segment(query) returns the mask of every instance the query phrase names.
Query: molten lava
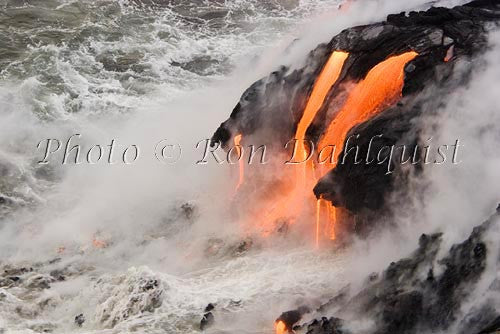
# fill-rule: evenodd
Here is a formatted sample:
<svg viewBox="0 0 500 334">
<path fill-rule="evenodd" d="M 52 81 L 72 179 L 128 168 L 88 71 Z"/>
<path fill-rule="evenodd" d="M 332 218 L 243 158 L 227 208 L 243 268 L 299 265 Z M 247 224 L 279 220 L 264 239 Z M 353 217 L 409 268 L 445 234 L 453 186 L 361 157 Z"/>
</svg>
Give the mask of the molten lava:
<svg viewBox="0 0 500 334">
<path fill-rule="evenodd" d="M 336 238 L 335 222 L 336 220 L 336 209 L 331 202 L 327 201 L 328 215 L 328 224 L 326 232 L 326 236 L 331 240 L 335 240 Z"/>
<path fill-rule="evenodd" d="M 288 332 L 287 327 L 286 329 L 286 324 L 282 321 L 280 320 L 275 323 L 275 330 L 276 334 L 284 334 Z"/>
<path fill-rule="evenodd" d="M 404 69 L 406 64 L 418 55 L 416 52 L 410 51 L 398 56 L 391 57 L 380 63 L 370 70 L 366 77 L 360 82 L 356 86 L 350 94 L 345 104 L 331 123 L 321 141 L 319 147 L 324 147 L 328 145 L 334 145 L 336 149 L 336 153 L 337 157 L 342 151 L 344 141 L 349 130 L 356 125 L 362 123 L 397 101 L 401 96 L 404 83 Z M 327 167 L 332 168 L 337 164 L 337 158 L 329 163 Z"/>
<path fill-rule="evenodd" d="M 332 52 L 332 54 L 317 79 L 307 103 L 302 117 L 298 124 L 295 137 L 297 141 L 297 152 L 296 152 L 298 161 L 302 161 L 306 159 L 308 155 L 304 143 L 306 132 L 325 100 L 328 93 L 339 77 L 343 67 L 343 65 L 348 56 L 348 53 L 338 51 Z"/>
<path fill-rule="evenodd" d="M 243 183 L 244 177 L 244 162 L 242 158 L 242 151 L 240 143 L 241 143 L 242 136 L 241 134 L 234 136 L 234 146 L 236 149 L 238 154 L 239 160 L 239 177 L 238 182 L 236 187 L 236 191 L 238 190 Z"/>
<path fill-rule="evenodd" d="M 308 154 L 305 147 L 305 138 L 306 132 L 323 104 L 328 94 L 332 87 L 337 81 L 342 71 L 343 65 L 350 54 L 340 51 L 334 51 L 325 65 L 317 79 L 307 103 L 302 117 L 298 124 L 295 137 L 296 141 L 296 152 L 298 161 L 303 161 L 307 158 Z M 314 176 L 314 167 L 310 159 L 307 163 L 299 164 L 298 178 L 296 188 L 298 192 L 306 192 L 305 196 L 301 196 L 302 198 L 306 197 L 310 187 L 316 180 Z M 316 246 L 319 247 L 319 242 L 321 218 L 321 204 L 322 200 L 317 200 L 316 207 Z M 307 171 L 310 170 L 310 176 L 307 180 Z"/>
<path fill-rule="evenodd" d="M 319 245 L 320 228 L 321 218 L 321 205 L 322 199 L 318 199 L 316 205 L 316 246 L 317 248 Z"/>
<path fill-rule="evenodd" d="M 350 129 L 374 116 L 399 100 L 401 96 L 404 83 L 404 69 L 407 63 L 414 59 L 418 54 L 411 51 L 387 59 L 374 67 L 368 72 L 364 79 L 357 83 L 348 94 L 344 104 L 338 111 L 328 126 L 318 145 L 319 149 L 329 146 L 334 148 L 332 155 L 333 159 L 317 165 L 311 160 L 295 165 L 295 175 L 288 175 L 292 182 L 283 182 L 277 187 L 273 188 L 273 192 L 279 192 L 279 196 L 269 197 L 257 211 L 253 213 L 252 223 L 256 223 L 265 237 L 274 231 L 279 223 L 291 224 L 304 213 L 308 214 L 316 209 L 314 238 L 318 247 L 322 235 L 332 240 L 336 238 L 336 225 L 338 210 L 328 201 L 321 199 L 315 201 L 311 190 L 319 177 L 323 176 L 329 170 L 335 167 L 338 162 L 338 156 L 342 153 L 347 134 Z M 306 160 L 310 155 L 305 145 L 307 131 L 325 102 L 328 95 L 339 79 L 349 54 L 341 51 L 335 51 L 331 55 L 315 82 L 301 118 L 297 126 L 295 137 L 295 161 L 300 162 Z M 277 333 L 284 333 L 286 327 L 284 323 L 276 322 Z M 237 189 L 242 185 L 244 176 L 243 164 L 240 164 L 240 175 Z M 234 146 L 239 146 L 241 139 L 241 134 L 234 138 Z M 305 204 L 309 210 L 304 210 Z"/>
<path fill-rule="evenodd" d="M 278 200 L 273 202 L 263 213 L 259 213 L 257 220 L 261 221 L 261 225 L 264 235 L 268 235 L 273 229 L 276 222 L 280 220 L 287 220 L 290 224 L 293 219 L 301 213 L 303 205 L 306 200 L 314 201 L 312 189 L 316 181 L 314 177 L 314 167 L 310 161 L 306 163 L 301 163 L 297 165 L 297 173 L 295 179 L 295 183 L 287 196 L 282 196 Z M 295 137 L 296 141 L 295 155 L 297 161 L 305 161 L 308 155 L 305 145 L 306 132 L 318 112 L 322 106 L 329 92 L 340 76 L 344 63 L 348 56 L 348 52 L 334 51 L 329 58 L 316 80 L 308 100 L 302 117 L 298 124 Z"/>
<path fill-rule="evenodd" d="M 371 69 L 367 75 L 362 81 L 358 83 L 350 94 L 346 102 L 329 126 L 319 145 L 320 148 L 329 145 L 335 147 L 335 159 L 327 162 L 326 166 L 323 166 L 322 175 L 326 173 L 328 169 L 334 168 L 338 162 L 338 157 L 342 151 L 345 139 L 349 130 L 356 125 L 362 123 L 396 102 L 401 96 L 404 83 L 404 69 L 407 63 L 412 60 L 418 55 L 416 52 L 410 51 L 398 56 L 391 57 Z M 330 239 L 335 239 L 335 223 L 337 220 L 337 210 L 334 206 L 330 206 L 328 211 L 330 216 L 328 224 L 329 236 Z M 317 207 L 321 210 L 321 205 Z M 320 217 L 319 212 L 316 217 Z"/>
<path fill-rule="evenodd" d="M 318 247 L 320 242 L 322 222 L 326 222 L 326 227 L 323 231 L 324 236 L 330 240 L 334 240 L 336 238 L 335 229 L 335 220 L 336 210 L 332 203 L 321 198 L 317 200 L 316 207 L 316 246 Z"/>
</svg>

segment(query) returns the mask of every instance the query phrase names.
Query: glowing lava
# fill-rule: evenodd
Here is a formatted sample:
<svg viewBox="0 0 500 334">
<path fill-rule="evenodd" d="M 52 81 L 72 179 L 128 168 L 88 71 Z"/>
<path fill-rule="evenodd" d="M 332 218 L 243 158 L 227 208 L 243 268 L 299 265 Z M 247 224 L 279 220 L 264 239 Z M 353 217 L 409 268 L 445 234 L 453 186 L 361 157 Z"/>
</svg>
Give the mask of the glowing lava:
<svg viewBox="0 0 500 334">
<path fill-rule="evenodd" d="M 256 218 L 260 223 L 261 228 L 264 235 L 268 235 L 273 229 L 278 221 L 284 221 L 288 223 L 292 223 L 294 218 L 300 215 L 305 201 L 309 201 L 314 202 L 314 197 L 312 191 L 315 182 L 313 165 L 311 161 L 296 165 L 296 175 L 294 182 L 288 190 L 286 195 L 281 196 L 270 205 L 263 213 L 259 212 Z M 296 161 L 303 161 L 308 157 L 308 152 L 305 146 L 306 132 L 325 100 L 332 87 L 337 81 L 340 76 L 344 63 L 348 56 L 348 53 L 340 51 L 334 51 L 329 58 L 316 80 L 308 100 L 302 117 L 298 124 L 295 137 L 296 141 L 295 152 Z M 308 170 L 310 175 L 306 175 Z"/>
<path fill-rule="evenodd" d="M 328 216 L 328 227 L 326 231 L 327 235 L 327 237 L 331 240 L 335 240 L 336 238 L 335 222 L 336 220 L 336 209 L 331 202 L 328 201 L 327 204 L 329 218 Z"/>
<path fill-rule="evenodd" d="M 275 330 L 276 334 L 284 334 L 288 332 L 286 326 L 286 325 L 283 321 L 279 321 L 275 323 Z"/>
<path fill-rule="evenodd" d="M 296 146 L 296 155 L 298 161 L 303 161 L 307 158 L 308 153 L 305 147 L 305 140 L 306 132 L 325 100 L 328 93 L 339 77 L 343 67 L 343 65 L 349 54 L 341 51 L 335 51 L 332 54 L 317 79 L 307 103 L 302 117 L 298 124 L 295 137 L 297 141 Z M 306 164 L 300 164 L 301 173 L 304 174 L 299 176 L 300 181 L 304 181 L 306 177 L 306 167 L 313 168 L 310 161 Z"/>
<path fill-rule="evenodd" d="M 318 112 L 322 106 L 329 92 L 340 76 L 344 63 L 349 54 L 341 51 L 334 51 L 329 58 L 316 80 L 308 100 L 302 117 L 298 124 L 295 137 L 296 141 L 296 156 L 298 161 L 304 161 L 308 155 L 305 145 L 306 132 Z M 291 199 L 280 205 L 275 206 L 273 210 L 266 216 L 266 220 L 270 219 L 272 224 L 277 219 L 286 217 L 292 207 L 295 211 L 300 212 L 304 199 L 312 198 L 312 194 L 311 190 L 315 182 L 312 161 L 305 162 L 298 165 L 296 182 L 294 191 L 291 195 Z M 308 169 L 310 172 L 310 178 L 306 177 Z"/>
<path fill-rule="evenodd" d="M 320 238 L 321 234 L 321 228 L 322 222 L 326 221 L 326 228 L 323 230 L 324 236 L 333 241 L 336 237 L 335 230 L 335 220 L 336 210 L 332 203 L 321 198 L 316 201 L 316 247 L 319 247 Z"/>
<path fill-rule="evenodd" d="M 244 177 L 244 162 L 242 158 L 241 159 L 242 153 L 242 151 L 240 143 L 241 143 L 242 136 L 241 134 L 234 136 L 234 145 L 237 151 L 239 159 L 239 176 L 238 183 L 236 187 L 236 191 L 238 190 L 243 183 Z"/>
<path fill-rule="evenodd" d="M 363 80 L 358 83 L 350 94 L 345 104 L 333 120 L 329 126 L 319 145 L 320 148 L 329 145 L 335 146 L 335 159 L 328 161 L 321 171 L 322 176 L 330 169 L 335 167 L 338 162 L 338 157 L 342 151 L 345 139 L 349 130 L 356 125 L 364 122 L 394 103 L 401 98 L 402 91 L 404 84 L 404 69 L 407 63 L 412 60 L 418 55 L 416 52 L 410 51 L 398 56 L 391 57 L 375 66 L 367 75 Z M 337 220 L 337 209 L 333 206 L 329 206 L 329 239 L 335 239 L 335 223 Z M 317 213 L 317 218 L 321 215 Z"/>
<path fill-rule="evenodd" d="M 418 54 L 411 51 L 399 55 L 390 57 L 372 68 L 362 80 L 355 84 L 353 89 L 349 92 L 344 104 L 335 115 L 321 139 L 317 148 L 321 149 L 328 146 L 334 148 L 331 160 L 314 166 L 314 160 L 310 160 L 305 163 L 298 163 L 292 173 L 290 182 L 283 182 L 277 187 L 270 190 L 271 195 L 276 192 L 277 196 L 269 196 L 264 203 L 265 207 L 253 212 L 252 223 L 257 224 L 264 236 L 270 235 L 276 228 L 279 223 L 291 224 L 303 214 L 316 211 L 315 220 L 315 240 L 318 247 L 322 235 L 332 240 L 336 238 L 336 225 L 338 210 L 328 201 L 321 199 L 315 201 L 311 190 L 317 182 L 317 179 L 336 166 L 349 130 L 361 123 L 366 121 L 396 102 L 401 98 L 404 81 L 404 69 L 407 63 L 414 59 Z M 339 79 L 346 61 L 349 56 L 347 52 L 335 51 L 330 56 L 315 82 L 296 130 L 295 137 L 296 142 L 294 156 L 297 162 L 304 161 L 310 155 L 306 146 L 306 134 L 313 121 L 324 104 L 328 95 Z M 240 175 L 237 189 L 242 185 L 244 176 L 243 164 L 240 164 Z M 241 134 L 234 138 L 234 146 L 239 146 L 241 139 Z M 278 322 L 275 326 L 283 332 L 287 328 Z M 309 211 L 304 211 L 305 204 Z"/>
<path fill-rule="evenodd" d="M 349 130 L 356 125 L 362 123 L 375 115 L 388 106 L 396 102 L 401 96 L 404 83 L 404 69 L 406 64 L 418 55 L 416 52 L 410 51 L 398 56 L 391 57 L 375 66 L 360 83 L 359 82 L 350 94 L 345 104 L 331 123 L 321 141 L 319 147 L 324 147 L 328 145 L 334 145 L 336 149 L 336 153 L 337 157 L 342 151 L 344 141 Z M 327 167 L 332 168 L 338 163 L 336 158 L 331 164 L 328 162 Z"/>
<path fill-rule="evenodd" d="M 322 199 L 318 199 L 316 205 L 316 247 L 320 246 L 319 245 L 320 226 L 321 205 Z"/>
</svg>

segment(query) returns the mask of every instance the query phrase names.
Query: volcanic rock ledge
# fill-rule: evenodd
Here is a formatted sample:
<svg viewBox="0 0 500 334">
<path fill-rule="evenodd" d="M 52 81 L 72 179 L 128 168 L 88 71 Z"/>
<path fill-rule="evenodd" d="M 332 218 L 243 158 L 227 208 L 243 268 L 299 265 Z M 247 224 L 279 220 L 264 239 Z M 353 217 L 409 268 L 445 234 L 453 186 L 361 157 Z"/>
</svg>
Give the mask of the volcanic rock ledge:
<svg viewBox="0 0 500 334">
<path fill-rule="evenodd" d="M 409 257 L 390 264 L 381 275 L 375 274 L 370 276 L 364 289 L 350 298 L 346 298 L 346 291 L 342 292 L 317 310 L 318 315 L 334 314 L 344 319 L 359 319 L 363 317 L 372 320 L 376 327 L 367 333 L 380 334 L 387 334 L 391 333 L 406 334 L 437 332 L 446 330 L 462 334 L 479 334 L 494 333 L 500 330 L 500 314 L 492 300 L 483 297 L 500 292 L 500 285 L 494 276 L 488 284 L 489 288 L 471 310 L 463 307 L 477 287 L 479 280 L 483 278 L 486 269 L 487 257 L 496 259 L 500 256 L 487 246 L 486 236 L 499 227 L 500 213 L 498 212 L 488 220 L 475 228 L 466 240 L 451 247 L 444 258 L 438 259 L 442 236 L 438 234 L 420 236 L 418 249 Z M 297 333 L 317 334 L 348 333 L 349 324 L 335 317 L 323 318 L 295 327 Z"/>
<path fill-rule="evenodd" d="M 453 8 L 432 8 L 426 11 L 389 15 L 385 22 L 350 28 L 343 31 L 328 43 L 320 45 L 310 53 L 303 67 L 295 70 L 283 67 L 255 83 L 245 91 L 229 118 L 217 129 L 212 138 L 212 144 L 220 143 L 226 148 L 235 135 L 240 134 L 251 142 L 252 138 L 269 140 L 274 147 L 282 148 L 294 135 L 315 81 L 332 52 L 338 50 L 350 53 L 340 75 L 306 133 L 306 139 L 318 143 L 332 119 L 332 111 L 345 94 L 346 87 L 360 81 L 375 66 L 389 57 L 410 51 L 418 52 L 418 56 L 406 65 L 404 85 L 400 102 L 362 124 L 354 125 L 347 137 L 356 133 L 360 137 L 356 142 L 360 149 L 360 156 L 366 156 L 370 139 L 375 135 L 383 134 L 383 138 L 373 142 L 372 151 L 378 153 L 384 146 L 401 145 L 418 145 L 420 131 L 415 120 L 423 114 L 431 114 L 445 103 L 447 96 L 458 86 L 465 84 L 474 64 L 473 59 L 487 48 L 488 31 L 498 26 L 500 18 L 500 6 L 498 2 L 481 0 Z M 343 207 L 356 216 L 355 231 L 363 233 L 370 229 L 369 223 L 374 219 L 390 213 L 385 205 L 385 199 L 395 188 L 395 181 L 398 180 L 398 189 L 403 191 L 408 179 L 408 171 L 403 171 L 399 164 L 395 164 L 396 170 L 391 174 L 386 173 L 387 165 L 369 164 L 355 164 L 353 156 L 349 157 L 344 163 L 339 164 L 319 181 L 314 190 L 316 196 L 329 200 L 337 207 Z M 454 70 L 457 65 L 470 68 L 458 74 Z M 412 171 L 418 173 L 421 167 L 418 163 Z"/>
</svg>

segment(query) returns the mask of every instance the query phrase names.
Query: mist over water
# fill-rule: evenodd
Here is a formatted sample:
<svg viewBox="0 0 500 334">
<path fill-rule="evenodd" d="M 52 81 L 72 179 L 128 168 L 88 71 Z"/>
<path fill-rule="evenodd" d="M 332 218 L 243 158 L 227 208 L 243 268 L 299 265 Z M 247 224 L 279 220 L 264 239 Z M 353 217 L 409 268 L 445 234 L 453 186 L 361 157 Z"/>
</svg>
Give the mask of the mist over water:
<svg viewBox="0 0 500 334">
<path fill-rule="evenodd" d="M 249 252 L 244 242 L 248 242 L 229 207 L 237 178 L 237 166 L 197 165 L 202 151 L 194 149 L 197 142 L 210 137 L 221 121 L 226 118 L 248 85 L 284 64 L 299 67 L 307 52 L 349 26 L 383 18 L 387 14 L 419 6 L 428 7 L 426 0 L 402 4 L 390 0 L 353 5 L 348 12 L 338 12 L 339 0 L 223 1 L 0 1 L 0 36 L 5 45 L 0 48 L 0 199 L 0 263 L 31 266 L 37 274 L 15 293 L 0 288 L 0 327 L 8 333 L 35 333 L 48 329 L 55 333 L 196 333 L 206 304 L 217 303 L 216 324 L 208 333 L 271 333 L 273 321 L 282 312 L 306 303 L 316 307 L 349 282 L 381 269 L 414 248 L 419 233 L 439 230 L 458 199 L 436 197 L 435 205 L 425 206 L 427 221 L 347 250 L 313 250 L 312 241 L 300 239 L 254 240 Z M 57 159 L 47 165 L 37 164 L 44 152 L 35 148 L 42 139 L 57 138 L 64 142 L 76 132 L 82 135 L 77 142 L 87 149 L 96 144 L 107 145 L 115 138 L 119 152 L 131 144 L 141 147 L 141 159 L 135 164 L 61 165 Z M 472 203 L 467 215 L 456 223 L 462 228 L 448 242 L 460 241 L 494 203 L 495 193 L 483 192 L 484 197 Z M 163 138 L 183 145 L 183 160 L 173 165 L 163 165 L 154 159 L 154 145 Z M 53 270 L 63 268 L 67 280 L 51 284 L 51 290 L 39 291 L 33 288 Z M 464 92 L 474 97 L 489 84 L 486 80 Z M 448 187 L 452 181 L 448 174 L 428 176 Z M 495 161 L 482 166 L 490 179 L 495 177 Z M 74 317 L 82 312 L 87 320 L 81 328 L 74 325 Z M 455 127 L 463 128 L 461 123 L 450 123 L 444 132 L 456 137 Z M 449 103 L 464 112 L 480 106 L 463 107 L 463 100 Z M 155 295 L 162 303 L 150 313 L 140 313 L 155 303 Z M 472 124 L 465 136 L 486 124 Z M 107 243 L 106 248 L 93 247 L 97 239 Z M 463 181 L 460 189 L 466 192 L 472 184 Z M 152 285 L 156 295 L 144 292 Z M 493 53 L 486 58 L 490 63 L 496 59 Z"/>
</svg>

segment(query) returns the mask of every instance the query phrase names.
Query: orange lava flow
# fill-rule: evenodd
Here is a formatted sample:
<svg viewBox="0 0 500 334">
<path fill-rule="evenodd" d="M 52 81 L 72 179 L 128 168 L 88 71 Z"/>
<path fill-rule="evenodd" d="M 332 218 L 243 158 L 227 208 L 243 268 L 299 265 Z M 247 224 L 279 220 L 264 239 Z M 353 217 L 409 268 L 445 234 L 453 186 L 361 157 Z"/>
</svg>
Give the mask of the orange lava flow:
<svg viewBox="0 0 500 334">
<path fill-rule="evenodd" d="M 283 334 L 287 333 L 287 331 L 286 324 L 282 321 L 280 320 L 275 323 L 275 330 L 276 334 Z"/>
<path fill-rule="evenodd" d="M 318 152 L 327 146 L 336 148 L 332 151 L 332 159 L 315 165 L 314 158 L 302 163 L 311 155 L 306 146 L 306 134 L 317 114 L 324 104 L 327 97 L 332 88 L 339 79 L 349 54 L 342 51 L 335 51 L 330 56 L 315 82 L 301 118 L 298 123 L 295 135 L 295 144 L 294 161 L 298 163 L 293 171 L 292 182 L 284 183 L 280 190 L 283 195 L 266 203 L 266 208 L 254 212 L 252 221 L 257 221 L 263 235 L 266 236 L 276 229 L 278 223 L 293 224 L 296 219 L 306 212 L 313 212 L 316 208 L 314 236 L 317 248 L 323 236 L 331 240 L 336 238 L 336 223 L 341 212 L 328 201 L 322 199 L 316 200 L 311 191 L 317 181 L 317 177 L 322 176 L 330 169 L 335 167 L 343 150 L 344 142 L 350 129 L 374 116 L 399 100 L 401 96 L 404 83 L 404 69 L 407 63 L 414 59 L 418 54 L 412 51 L 388 58 L 371 69 L 363 80 L 357 83 L 349 93 L 342 107 L 338 111 L 329 125 L 318 145 Z M 237 189 L 242 184 L 244 175 L 243 165 L 240 165 L 240 177 Z M 241 134 L 234 138 L 235 147 L 241 142 Z M 284 325 L 277 322 L 276 327 L 285 330 Z M 308 206 L 308 211 L 304 210 L 304 205 Z"/>
<path fill-rule="evenodd" d="M 340 51 L 334 51 L 329 58 L 316 80 L 306 105 L 303 115 L 298 124 L 295 137 L 296 141 L 295 150 L 295 161 L 300 162 L 306 160 L 309 154 L 305 146 L 305 142 L 306 132 L 323 104 L 329 92 L 340 76 L 344 63 L 348 56 L 348 53 Z M 258 220 L 262 221 L 261 226 L 266 230 L 265 234 L 270 231 L 268 226 L 273 226 L 277 220 L 284 219 L 292 219 L 301 213 L 304 202 L 307 200 L 313 201 L 312 188 L 315 182 L 314 166 L 310 160 L 306 163 L 298 163 L 296 173 L 295 182 L 288 196 L 284 197 L 280 200 L 273 202 L 271 207 L 260 214 Z M 309 170 L 310 178 L 306 175 Z"/>
<path fill-rule="evenodd" d="M 306 132 L 320 108 L 322 107 L 328 93 L 339 77 L 343 67 L 343 65 L 348 56 L 348 53 L 340 51 L 334 51 L 325 65 L 317 79 L 307 103 L 302 117 L 298 124 L 295 137 L 297 141 L 296 146 L 296 151 L 297 161 L 303 161 L 307 158 L 308 153 L 305 147 L 305 140 Z M 300 173 L 303 173 L 299 177 L 299 187 L 305 185 L 306 171 L 307 167 L 312 168 L 310 161 L 305 164 L 300 164 Z"/>
<path fill-rule="evenodd" d="M 306 132 L 323 104 L 331 88 L 337 81 L 341 73 L 344 64 L 349 55 L 348 53 L 340 51 L 334 51 L 331 55 L 321 72 L 316 81 L 310 96 L 308 100 L 302 117 L 298 124 L 295 137 L 296 141 L 296 153 L 298 161 L 303 161 L 307 158 L 308 153 L 305 147 L 305 140 Z M 299 164 L 298 177 L 296 189 L 301 192 L 308 188 L 306 186 L 307 178 L 307 170 L 311 171 L 310 175 L 313 180 L 314 176 L 314 167 L 311 160 L 306 163 Z M 316 247 L 319 247 L 320 225 L 320 220 L 321 200 L 317 200 L 316 211 Z"/>
<path fill-rule="evenodd" d="M 396 102 L 401 96 L 404 83 L 404 68 L 407 63 L 412 60 L 418 55 L 416 52 L 410 51 L 398 56 L 391 57 L 380 63 L 370 70 L 365 79 L 359 82 L 350 94 L 345 104 L 331 123 L 328 128 L 319 145 L 320 148 L 329 145 L 335 145 L 337 158 L 343 150 L 343 146 L 347 133 L 352 127 L 365 121 L 372 117 L 381 111 L 386 107 Z M 331 168 L 335 167 L 339 159 L 334 159 L 331 164 L 328 162 L 326 167 Z"/>
<path fill-rule="evenodd" d="M 370 70 L 366 77 L 360 82 L 356 86 L 350 94 L 346 102 L 329 126 L 319 145 L 319 149 L 328 145 L 332 145 L 336 148 L 335 153 L 335 160 L 326 162 L 321 171 L 322 175 L 326 174 L 327 170 L 335 167 L 338 162 L 339 156 L 343 149 L 344 142 L 348 132 L 352 127 L 365 121 L 374 116 L 388 106 L 396 102 L 401 96 L 404 83 L 404 68 L 407 63 L 412 60 L 418 55 L 416 52 L 410 51 L 398 56 L 391 57 L 380 63 Z M 335 226 L 337 219 L 337 209 L 330 203 L 328 207 L 329 218 L 327 230 L 328 236 L 332 241 L 336 237 Z M 321 210 L 321 206 L 318 206 L 318 210 Z M 317 213 L 318 218 L 321 213 Z"/>
<path fill-rule="evenodd" d="M 239 163 L 239 176 L 238 183 L 236 187 L 236 191 L 238 190 L 243 183 L 244 177 L 244 162 L 242 158 L 241 159 L 242 152 L 240 144 L 241 142 L 242 136 L 241 134 L 234 136 L 234 144 L 237 150 L 238 154 L 239 158 L 240 156 Z"/>
<path fill-rule="evenodd" d="M 322 222 L 326 222 L 326 228 L 324 228 L 323 232 L 326 237 L 331 240 L 335 240 L 336 238 L 335 230 L 336 214 L 336 208 L 332 204 L 332 203 L 321 198 L 316 201 L 316 247 L 319 248 L 320 236 L 322 228 Z"/>
<path fill-rule="evenodd" d="M 316 246 L 318 249 L 319 245 L 320 228 L 321 218 L 321 204 L 322 200 L 320 199 L 318 199 L 316 203 Z"/>
<path fill-rule="evenodd" d="M 336 209 L 331 202 L 327 202 L 328 207 L 328 211 L 329 217 L 327 231 L 327 237 L 331 240 L 335 240 L 336 238 L 335 222 L 337 221 L 336 216 Z"/>
</svg>

